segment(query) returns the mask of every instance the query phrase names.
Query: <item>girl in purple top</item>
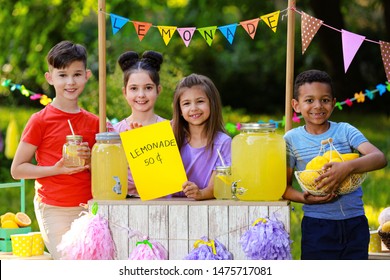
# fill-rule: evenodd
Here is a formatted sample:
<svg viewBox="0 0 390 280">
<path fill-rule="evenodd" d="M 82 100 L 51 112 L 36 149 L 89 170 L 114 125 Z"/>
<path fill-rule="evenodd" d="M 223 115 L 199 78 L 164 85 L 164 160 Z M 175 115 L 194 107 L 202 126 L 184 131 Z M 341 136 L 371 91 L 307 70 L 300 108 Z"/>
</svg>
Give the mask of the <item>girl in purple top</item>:
<svg viewBox="0 0 390 280">
<path fill-rule="evenodd" d="M 180 81 L 176 88 L 173 103 L 173 118 L 172 123 L 173 129 L 187 175 L 189 181 L 183 182 L 183 191 L 173 196 L 184 196 L 198 200 L 210 199 L 214 198 L 213 192 L 215 171 L 216 166 L 221 166 L 223 165 L 218 155 L 219 150 L 226 165 L 231 165 L 231 137 L 226 134 L 223 123 L 221 99 L 218 90 L 210 79 L 202 75 L 195 74 L 191 74 Z"/>
<path fill-rule="evenodd" d="M 135 52 L 129 51 L 124 53 L 118 58 L 118 62 L 124 74 L 124 87 L 122 88 L 123 94 L 131 108 L 131 114 L 123 120 L 108 128 L 109 131 L 122 132 L 136 128 L 163 121 L 164 119 L 154 113 L 154 106 L 162 88 L 160 84 L 160 78 L 159 73 L 160 67 L 163 61 L 163 57 L 160 53 L 152 51 L 145 51 L 140 59 L 139 55 Z M 138 195 L 130 169 L 128 170 L 128 195 L 134 196 L 138 196 Z"/>
</svg>

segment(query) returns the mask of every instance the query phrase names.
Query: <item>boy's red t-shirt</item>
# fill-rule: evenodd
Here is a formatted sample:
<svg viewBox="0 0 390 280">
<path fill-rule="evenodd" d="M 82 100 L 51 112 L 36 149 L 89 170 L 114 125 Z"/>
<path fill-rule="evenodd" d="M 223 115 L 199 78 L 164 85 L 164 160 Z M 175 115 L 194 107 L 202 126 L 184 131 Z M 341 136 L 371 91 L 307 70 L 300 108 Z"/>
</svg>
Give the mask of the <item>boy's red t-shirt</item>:
<svg viewBox="0 0 390 280">
<path fill-rule="evenodd" d="M 62 158 L 62 150 L 63 146 L 66 141 L 66 136 L 72 134 L 68 122 L 68 118 L 72 125 L 75 134 L 83 136 L 83 142 L 88 142 L 91 149 L 95 142 L 95 136 L 99 131 L 99 118 L 95 115 L 82 109 L 79 113 L 66 113 L 50 105 L 32 115 L 25 128 L 22 135 L 21 141 L 37 146 L 35 157 L 38 166 L 52 166 Z M 38 197 L 42 202 L 50 205 L 67 207 L 74 206 L 79 206 L 80 203 L 85 203 L 92 198 L 91 187 L 91 174 L 89 170 L 70 175 L 59 175 L 46 177 L 36 179 L 36 189 Z"/>
</svg>

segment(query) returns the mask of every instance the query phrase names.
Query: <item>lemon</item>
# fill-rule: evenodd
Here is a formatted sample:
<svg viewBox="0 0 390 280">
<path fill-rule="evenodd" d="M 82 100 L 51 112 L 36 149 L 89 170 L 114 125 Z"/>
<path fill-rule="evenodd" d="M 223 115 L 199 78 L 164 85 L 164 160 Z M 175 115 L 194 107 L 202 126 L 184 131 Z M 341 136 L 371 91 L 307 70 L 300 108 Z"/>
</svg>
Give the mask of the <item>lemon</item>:
<svg viewBox="0 0 390 280">
<path fill-rule="evenodd" d="M 331 150 L 328 151 L 323 154 L 323 158 L 324 156 L 329 162 L 332 159 L 340 158 L 340 157 L 337 151 L 333 150 L 329 151 Z"/>
<path fill-rule="evenodd" d="M 320 175 L 316 172 L 312 171 L 302 171 L 299 175 L 300 180 L 301 180 L 305 187 L 309 190 L 316 190 L 316 186 L 317 184 L 315 181 L 315 179 Z"/>
<path fill-rule="evenodd" d="M 359 158 L 359 154 L 357 153 L 347 153 L 345 154 L 341 154 L 342 159 L 345 161 L 352 160 L 358 158 Z"/>
<path fill-rule="evenodd" d="M 333 158 L 328 162 L 342 162 L 344 161 L 340 158 Z"/>
<path fill-rule="evenodd" d="M 384 232 L 390 232 L 390 221 L 385 222 L 382 226 L 381 231 Z"/>
<path fill-rule="evenodd" d="M 23 227 L 29 226 L 31 224 L 31 220 L 29 216 L 26 214 L 22 212 L 17 212 L 15 216 L 15 222 L 18 226 Z"/>
<path fill-rule="evenodd" d="M 228 176 L 220 175 L 216 175 L 216 178 L 224 183 L 224 184 L 229 185 L 229 183 L 227 177 Z"/>
<path fill-rule="evenodd" d="M 14 221 L 10 220 L 7 220 L 2 223 L 2 228 L 6 228 L 11 229 L 19 228 L 18 224 Z"/>
<path fill-rule="evenodd" d="M 317 170 L 322 168 L 324 164 L 328 163 L 328 160 L 323 156 L 317 156 L 311 160 L 306 166 L 306 169 L 309 170 Z"/>
<path fill-rule="evenodd" d="M 15 219 L 15 214 L 11 212 L 8 212 L 2 215 L 1 216 L 1 223 L 2 223 L 7 220 L 9 220 L 14 221 Z"/>
</svg>

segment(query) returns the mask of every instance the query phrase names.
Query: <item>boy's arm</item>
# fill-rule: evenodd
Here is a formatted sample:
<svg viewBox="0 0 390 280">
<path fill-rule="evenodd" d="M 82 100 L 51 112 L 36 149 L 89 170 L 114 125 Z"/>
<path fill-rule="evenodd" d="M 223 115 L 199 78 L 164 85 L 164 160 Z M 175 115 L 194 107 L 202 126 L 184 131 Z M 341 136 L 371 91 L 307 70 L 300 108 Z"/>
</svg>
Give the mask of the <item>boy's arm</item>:
<svg viewBox="0 0 390 280">
<path fill-rule="evenodd" d="M 367 141 L 358 146 L 358 151 L 363 155 L 356 159 L 348 161 L 342 162 L 332 162 L 324 165 L 323 169 L 327 171 L 316 179 L 321 182 L 318 186 L 318 188 L 325 186 L 329 192 L 330 191 L 336 190 L 348 175 L 358 173 L 362 173 L 371 171 L 383 168 L 387 165 L 387 161 L 385 156 L 377 147 Z"/>
<path fill-rule="evenodd" d="M 333 194 L 329 194 L 325 196 L 316 196 L 312 195 L 306 191 L 305 192 L 301 192 L 293 188 L 292 184 L 293 176 L 294 171 L 293 168 L 287 167 L 287 185 L 285 193 L 283 195 L 283 199 L 290 200 L 294 202 L 302 203 L 306 204 L 310 204 L 325 203 L 330 201 L 336 196 Z"/>
<path fill-rule="evenodd" d="M 39 166 L 32 164 L 32 160 L 36 151 L 37 147 L 31 144 L 22 141 L 19 144 L 12 163 L 11 168 L 11 174 L 14 179 L 33 179 L 51 176 L 62 174 L 71 174 L 79 172 L 85 170 L 85 167 L 67 168 L 63 166 L 63 158 L 53 166 Z"/>
</svg>

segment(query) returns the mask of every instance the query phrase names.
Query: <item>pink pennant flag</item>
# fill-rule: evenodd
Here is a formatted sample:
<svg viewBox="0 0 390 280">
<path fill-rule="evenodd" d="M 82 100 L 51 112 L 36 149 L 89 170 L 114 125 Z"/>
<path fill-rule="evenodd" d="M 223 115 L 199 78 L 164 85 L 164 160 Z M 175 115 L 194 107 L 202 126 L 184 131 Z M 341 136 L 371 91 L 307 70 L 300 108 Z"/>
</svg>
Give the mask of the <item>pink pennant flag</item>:
<svg viewBox="0 0 390 280">
<path fill-rule="evenodd" d="M 190 42 L 191 42 L 193 35 L 196 29 L 196 27 L 186 27 L 182 28 L 177 28 L 177 30 L 185 45 L 188 47 Z"/>
<path fill-rule="evenodd" d="M 312 40 L 316 34 L 323 23 L 323 21 L 309 15 L 303 12 L 302 11 L 301 22 L 301 32 L 302 50 L 302 54 L 305 54 L 304 53 L 310 44 Z"/>
<path fill-rule="evenodd" d="M 149 30 L 152 25 L 151 23 L 145 22 L 132 21 L 137 34 L 140 41 L 142 41 L 142 40 L 146 34 Z"/>
<path fill-rule="evenodd" d="M 345 73 L 346 73 L 353 59 L 361 45 L 365 39 L 365 36 L 360 35 L 344 30 L 342 30 L 342 44 L 344 61 L 344 65 Z"/>
<path fill-rule="evenodd" d="M 390 81 L 390 42 L 380 41 L 381 54 L 385 70 L 386 76 L 388 81 Z"/>
<path fill-rule="evenodd" d="M 245 30 L 252 39 L 254 39 L 254 35 L 255 36 L 258 24 L 258 23 L 260 20 L 260 18 L 258 18 L 254 19 L 245 21 L 241 21 L 240 24 Z"/>
</svg>

